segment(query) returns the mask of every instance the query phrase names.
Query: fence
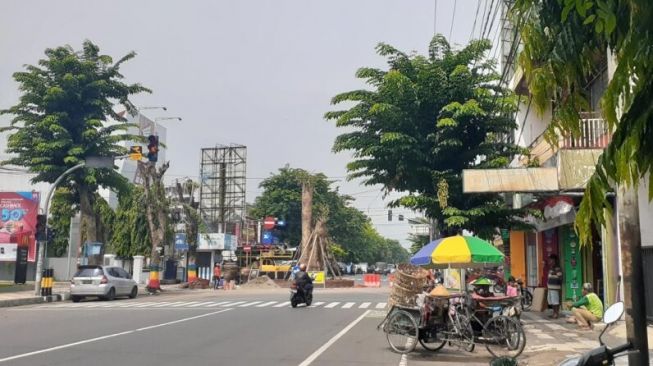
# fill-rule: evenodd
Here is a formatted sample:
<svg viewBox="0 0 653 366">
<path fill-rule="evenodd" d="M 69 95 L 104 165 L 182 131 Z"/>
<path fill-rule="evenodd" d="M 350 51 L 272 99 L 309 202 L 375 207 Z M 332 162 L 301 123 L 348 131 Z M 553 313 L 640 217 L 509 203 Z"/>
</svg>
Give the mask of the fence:
<svg viewBox="0 0 653 366">
<path fill-rule="evenodd" d="M 580 135 L 576 136 L 566 135 L 561 140 L 561 148 L 568 149 L 603 149 L 610 143 L 611 135 L 607 123 L 601 118 L 587 118 L 581 120 L 580 129 Z"/>
</svg>

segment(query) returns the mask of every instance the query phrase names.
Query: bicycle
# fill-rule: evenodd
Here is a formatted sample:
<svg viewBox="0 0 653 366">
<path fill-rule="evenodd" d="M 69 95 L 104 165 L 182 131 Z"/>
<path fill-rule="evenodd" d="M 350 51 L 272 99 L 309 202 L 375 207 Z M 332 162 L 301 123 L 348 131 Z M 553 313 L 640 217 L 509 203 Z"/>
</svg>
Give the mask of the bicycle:
<svg viewBox="0 0 653 366">
<path fill-rule="evenodd" d="M 465 301 L 458 305 L 458 312 L 464 313 L 469 319 L 471 323 L 475 338 L 475 342 L 479 342 L 485 344 L 486 349 L 495 357 L 502 357 L 506 356 L 514 358 L 520 355 L 524 350 L 526 343 L 526 337 L 523 328 L 519 319 L 519 311 L 515 305 L 515 299 L 502 297 L 494 299 L 492 298 L 484 298 L 481 302 L 495 303 L 480 310 L 476 304 L 480 302 L 475 300 L 469 295 L 465 295 Z"/>
<path fill-rule="evenodd" d="M 456 311 L 455 307 L 449 305 L 453 298 L 442 298 L 440 299 L 431 299 L 431 302 L 419 307 L 410 307 L 398 305 L 393 305 L 377 328 L 383 330 L 386 334 L 387 341 L 394 352 L 404 354 L 412 352 L 418 343 L 425 349 L 436 353 L 446 345 L 459 347 L 468 352 L 472 352 L 475 346 L 473 330 L 470 321 L 465 314 Z"/>
</svg>

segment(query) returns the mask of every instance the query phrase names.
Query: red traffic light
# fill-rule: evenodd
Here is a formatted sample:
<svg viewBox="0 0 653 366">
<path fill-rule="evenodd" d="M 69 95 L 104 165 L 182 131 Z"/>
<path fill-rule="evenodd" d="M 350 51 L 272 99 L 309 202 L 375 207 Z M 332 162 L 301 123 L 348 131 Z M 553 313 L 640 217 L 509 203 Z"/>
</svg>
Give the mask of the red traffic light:
<svg viewBox="0 0 653 366">
<path fill-rule="evenodd" d="M 147 147 L 148 149 L 148 153 L 147 157 L 150 162 L 154 162 L 158 161 L 159 141 L 158 136 L 154 135 L 149 135 L 148 138 L 149 143 Z"/>
</svg>

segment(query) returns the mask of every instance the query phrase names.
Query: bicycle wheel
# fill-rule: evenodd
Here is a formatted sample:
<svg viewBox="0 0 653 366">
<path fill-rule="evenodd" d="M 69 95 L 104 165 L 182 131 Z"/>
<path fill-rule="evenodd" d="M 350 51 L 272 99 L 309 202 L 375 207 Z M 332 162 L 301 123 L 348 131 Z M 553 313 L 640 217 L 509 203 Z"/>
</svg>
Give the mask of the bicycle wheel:
<svg viewBox="0 0 653 366">
<path fill-rule="evenodd" d="M 456 343 L 467 352 L 472 352 L 475 348 L 474 332 L 472 326 L 470 318 L 465 315 L 457 312 L 453 319 L 453 324 L 451 324 L 450 333 L 450 337 L 454 338 L 454 343 Z"/>
<path fill-rule="evenodd" d="M 443 348 L 447 342 L 446 336 L 444 336 L 442 332 L 437 329 L 431 330 L 425 330 L 424 333 L 420 334 L 419 341 L 423 348 L 427 350 L 432 352 L 436 352 Z"/>
<path fill-rule="evenodd" d="M 522 296 L 522 309 L 526 311 L 530 309 L 532 305 L 533 297 L 531 293 L 527 290 L 526 289 L 524 293 Z"/>
<path fill-rule="evenodd" d="M 526 344 L 526 337 L 523 329 L 517 320 L 506 316 L 501 315 L 490 319 L 485 325 L 483 331 L 483 338 L 487 349 L 494 357 L 502 357 L 506 356 L 515 358 L 521 354 Z"/>
<path fill-rule="evenodd" d="M 411 352 L 415 349 L 418 339 L 418 326 L 416 320 L 409 312 L 402 310 L 397 310 L 389 317 L 384 328 L 388 342 L 393 351 L 402 354 Z"/>
</svg>

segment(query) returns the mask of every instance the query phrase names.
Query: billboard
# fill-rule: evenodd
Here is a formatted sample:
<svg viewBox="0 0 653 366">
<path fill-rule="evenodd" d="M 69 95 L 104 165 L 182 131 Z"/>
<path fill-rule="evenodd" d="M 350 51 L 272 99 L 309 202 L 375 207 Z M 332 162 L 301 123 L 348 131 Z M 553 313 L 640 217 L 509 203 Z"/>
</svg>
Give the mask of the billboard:
<svg viewBox="0 0 653 366">
<path fill-rule="evenodd" d="M 35 236 L 37 217 L 39 206 L 40 196 L 38 192 L 0 192 L 0 261 L 16 261 L 17 246 L 26 246 L 28 249 L 28 261 L 34 262 L 36 257 L 36 245 Z"/>
<path fill-rule="evenodd" d="M 205 233 L 203 234 L 199 234 L 199 241 L 197 249 L 201 251 L 204 250 L 235 250 L 237 246 L 236 236 L 231 234 L 217 233 Z"/>
</svg>

